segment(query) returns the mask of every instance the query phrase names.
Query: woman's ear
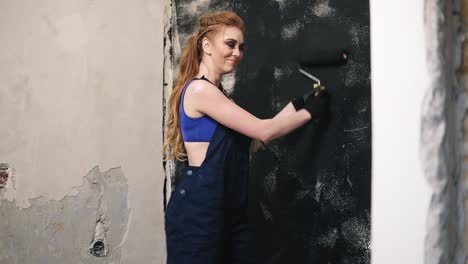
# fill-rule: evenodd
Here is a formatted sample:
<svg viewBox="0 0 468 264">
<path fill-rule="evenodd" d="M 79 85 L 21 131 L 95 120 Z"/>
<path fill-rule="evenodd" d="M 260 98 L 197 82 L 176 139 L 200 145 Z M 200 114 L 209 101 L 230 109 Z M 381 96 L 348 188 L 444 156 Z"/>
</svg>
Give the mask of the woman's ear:
<svg viewBox="0 0 468 264">
<path fill-rule="evenodd" d="M 202 40 L 202 48 L 204 52 L 204 53 L 210 56 L 211 56 L 211 48 L 212 44 L 210 40 L 205 36 Z"/>
</svg>

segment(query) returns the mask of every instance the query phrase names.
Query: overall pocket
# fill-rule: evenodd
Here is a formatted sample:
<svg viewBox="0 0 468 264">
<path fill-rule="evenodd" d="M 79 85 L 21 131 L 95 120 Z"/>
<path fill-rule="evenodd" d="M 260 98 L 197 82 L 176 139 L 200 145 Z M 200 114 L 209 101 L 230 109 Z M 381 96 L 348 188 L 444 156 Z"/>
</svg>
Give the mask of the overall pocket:
<svg viewBox="0 0 468 264">
<path fill-rule="evenodd" d="M 185 170 L 179 182 L 175 188 L 171 193 L 167 207 L 166 216 L 178 215 L 181 208 L 186 202 L 188 193 L 190 192 L 193 186 L 193 180 L 194 176 L 191 170 Z"/>
</svg>

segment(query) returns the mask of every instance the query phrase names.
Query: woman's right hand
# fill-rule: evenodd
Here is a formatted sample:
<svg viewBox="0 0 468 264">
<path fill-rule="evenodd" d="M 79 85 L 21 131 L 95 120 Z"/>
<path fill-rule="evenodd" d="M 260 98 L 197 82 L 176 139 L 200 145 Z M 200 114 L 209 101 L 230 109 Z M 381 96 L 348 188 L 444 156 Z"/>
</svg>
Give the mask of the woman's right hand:
<svg viewBox="0 0 468 264">
<path fill-rule="evenodd" d="M 314 119 L 319 119 L 325 117 L 329 112 L 329 95 L 326 89 L 322 86 L 308 96 L 304 103 L 304 109 L 308 111 L 311 115 L 313 120 Z"/>
</svg>

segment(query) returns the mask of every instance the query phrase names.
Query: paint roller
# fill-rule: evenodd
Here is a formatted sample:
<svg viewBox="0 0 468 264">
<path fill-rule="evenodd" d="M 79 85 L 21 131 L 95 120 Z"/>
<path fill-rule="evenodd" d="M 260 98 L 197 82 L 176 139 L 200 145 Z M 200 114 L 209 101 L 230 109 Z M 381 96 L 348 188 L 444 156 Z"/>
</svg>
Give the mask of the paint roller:
<svg viewBox="0 0 468 264">
<path fill-rule="evenodd" d="M 342 48 L 323 48 L 321 49 L 315 49 L 306 53 L 302 52 L 299 60 L 299 64 L 298 68 L 299 72 L 316 82 L 313 87 L 315 88 L 326 89 L 321 84 L 321 80 L 303 68 L 331 67 L 335 67 L 340 66 L 347 64 L 349 57 L 349 52 Z"/>
<path fill-rule="evenodd" d="M 347 50 L 338 48 L 324 48 L 322 49 L 315 49 L 306 53 L 303 52 L 299 61 L 299 65 L 306 67 L 313 67 L 334 66 L 345 65 L 348 61 L 349 53 Z"/>
</svg>

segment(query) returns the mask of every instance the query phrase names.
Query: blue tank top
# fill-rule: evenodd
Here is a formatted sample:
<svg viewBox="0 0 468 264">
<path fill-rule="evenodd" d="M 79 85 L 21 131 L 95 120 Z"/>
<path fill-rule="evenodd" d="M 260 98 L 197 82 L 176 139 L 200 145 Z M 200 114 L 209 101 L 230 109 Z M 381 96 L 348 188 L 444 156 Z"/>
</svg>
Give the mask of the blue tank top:
<svg viewBox="0 0 468 264">
<path fill-rule="evenodd" d="M 185 142 L 210 142 L 213 135 L 217 126 L 217 122 L 213 119 L 207 115 L 201 117 L 195 118 L 190 117 L 185 113 L 183 105 L 184 97 L 187 88 L 192 81 L 198 79 L 194 78 L 187 83 L 183 89 L 179 106 L 180 122 L 182 132 L 182 136 Z M 199 79 L 202 79 L 211 82 L 203 76 Z"/>
</svg>

